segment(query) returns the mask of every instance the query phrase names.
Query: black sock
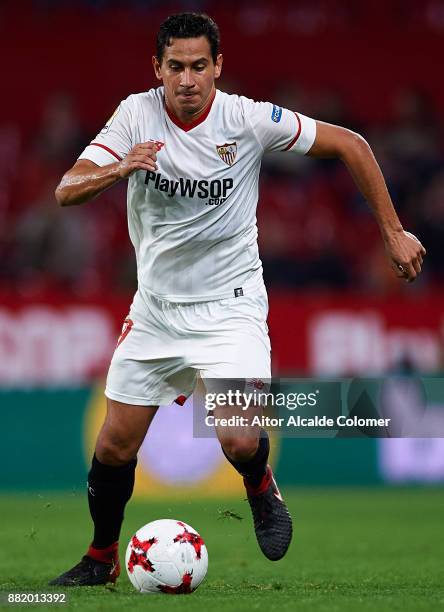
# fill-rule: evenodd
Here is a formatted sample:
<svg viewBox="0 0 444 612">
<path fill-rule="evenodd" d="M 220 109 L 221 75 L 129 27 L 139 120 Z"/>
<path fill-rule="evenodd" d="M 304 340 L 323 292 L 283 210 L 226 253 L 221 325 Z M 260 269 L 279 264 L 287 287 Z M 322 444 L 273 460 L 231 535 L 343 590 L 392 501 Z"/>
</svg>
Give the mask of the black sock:
<svg viewBox="0 0 444 612">
<path fill-rule="evenodd" d="M 252 487 L 257 487 L 261 483 L 262 479 L 266 472 L 266 468 L 268 460 L 270 446 L 268 433 L 262 428 L 260 435 L 258 448 L 254 456 L 245 462 L 235 461 L 228 457 L 222 447 L 222 449 L 227 459 L 233 466 L 246 480 Z"/>
<path fill-rule="evenodd" d="M 88 475 L 88 499 L 90 512 L 94 525 L 94 536 L 92 544 L 95 548 L 106 548 L 118 540 L 123 519 L 125 506 L 132 494 L 134 486 L 136 459 L 125 465 L 116 467 L 104 464 L 98 461 L 94 454 L 91 469 Z"/>
</svg>

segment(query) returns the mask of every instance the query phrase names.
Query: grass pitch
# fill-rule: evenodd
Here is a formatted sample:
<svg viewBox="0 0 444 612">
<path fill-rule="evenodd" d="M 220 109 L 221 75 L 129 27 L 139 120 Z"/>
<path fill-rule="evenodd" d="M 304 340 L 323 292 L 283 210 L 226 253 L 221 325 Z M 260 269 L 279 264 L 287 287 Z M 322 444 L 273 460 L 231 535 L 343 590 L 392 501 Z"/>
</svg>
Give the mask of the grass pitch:
<svg viewBox="0 0 444 612">
<path fill-rule="evenodd" d="M 121 542 L 121 558 L 131 534 L 142 525 L 157 518 L 177 518 L 189 523 L 202 534 L 209 550 L 209 571 L 206 579 L 196 592 L 188 596 L 139 595 L 128 581 L 124 568 L 116 587 L 65 588 L 69 602 L 63 606 L 21 605 L 27 608 L 97 611 L 128 610 L 196 611 L 233 612 L 248 610 L 295 611 L 419 611 L 430 612 L 444 609 L 444 489 L 413 489 L 341 490 L 303 490 L 287 491 L 286 499 L 294 518 L 295 534 L 289 553 L 283 561 L 273 563 L 266 560 L 257 548 L 247 502 L 193 500 L 156 502 L 132 501 L 128 507 Z M 4 592 L 61 592 L 46 585 L 47 581 L 78 562 L 91 536 L 86 501 L 83 495 L 24 494 L 0 497 L 0 589 L 3 593 L 3 608 L 13 608 L 5 604 Z M 229 518 L 230 512 L 244 519 Z"/>
</svg>

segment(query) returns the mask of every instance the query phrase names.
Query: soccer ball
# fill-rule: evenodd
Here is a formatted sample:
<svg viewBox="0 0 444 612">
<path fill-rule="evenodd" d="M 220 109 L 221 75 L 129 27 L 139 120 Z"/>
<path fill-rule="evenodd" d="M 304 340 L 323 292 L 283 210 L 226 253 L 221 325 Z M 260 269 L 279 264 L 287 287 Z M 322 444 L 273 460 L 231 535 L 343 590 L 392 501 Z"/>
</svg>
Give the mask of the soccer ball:
<svg viewBox="0 0 444 612">
<path fill-rule="evenodd" d="M 208 568 L 208 555 L 206 547 L 202 538 L 192 527 L 179 520 L 161 519 L 147 524 L 139 529 L 131 539 L 128 545 L 125 558 L 126 569 L 130 580 L 134 587 L 142 593 L 188 594 L 195 590 L 204 579 Z"/>
</svg>

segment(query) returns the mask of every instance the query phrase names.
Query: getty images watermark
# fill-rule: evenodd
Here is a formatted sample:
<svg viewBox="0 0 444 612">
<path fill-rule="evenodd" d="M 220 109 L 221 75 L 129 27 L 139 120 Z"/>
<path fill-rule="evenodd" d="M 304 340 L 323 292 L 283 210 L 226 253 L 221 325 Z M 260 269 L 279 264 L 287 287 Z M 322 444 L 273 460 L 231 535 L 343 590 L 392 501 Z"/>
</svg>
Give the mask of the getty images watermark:
<svg viewBox="0 0 444 612">
<path fill-rule="evenodd" d="M 277 393 L 265 392 L 255 389 L 251 392 L 243 392 L 238 389 L 234 390 L 229 389 L 226 393 L 221 392 L 217 393 L 205 393 L 205 407 L 208 411 L 213 410 L 218 407 L 236 406 L 245 412 L 249 408 L 256 405 L 265 406 L 269 405 L 276 406 L 284 406 L 289 410 L 294 410 L 299 407 L 306 406 L 316 406 L 319 389 L 307 394 L 291 392 L 287 393 L 279 392 Z"/>
<path fill-rule="evenodd" d="M 215 428 L 230 428 L 236 433 L 256 435 L 257 427 L 277 431 L 281 436 L 294 437 L 372 437 L 376 438 L 397 437 L 444 437 L 444 379 L 407 376 L 393 376 L 381 378 L 362 378 L 329 380 L 321 379 L 274 379 L 265 382 L 254 379 L 221 380 L 217 379 L 204 379 L 200 391 L 193 395 L 194 437 L 215 437 Z"/>
</svg>

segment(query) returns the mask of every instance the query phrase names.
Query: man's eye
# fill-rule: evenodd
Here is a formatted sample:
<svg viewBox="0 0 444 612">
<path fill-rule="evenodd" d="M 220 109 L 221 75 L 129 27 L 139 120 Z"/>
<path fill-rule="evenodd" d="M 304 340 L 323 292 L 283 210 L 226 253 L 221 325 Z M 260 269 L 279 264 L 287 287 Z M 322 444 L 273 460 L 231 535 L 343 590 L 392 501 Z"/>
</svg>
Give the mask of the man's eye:
<svg viewBox="0 0 444 612">
<path fill-rule="evenodd" d="M 195 69 L 195 70 L 199 72 L 204 70 L 205 68 L 205 66 L 201 65 L 200 66 L 196 66 Z"/>
</svg>

